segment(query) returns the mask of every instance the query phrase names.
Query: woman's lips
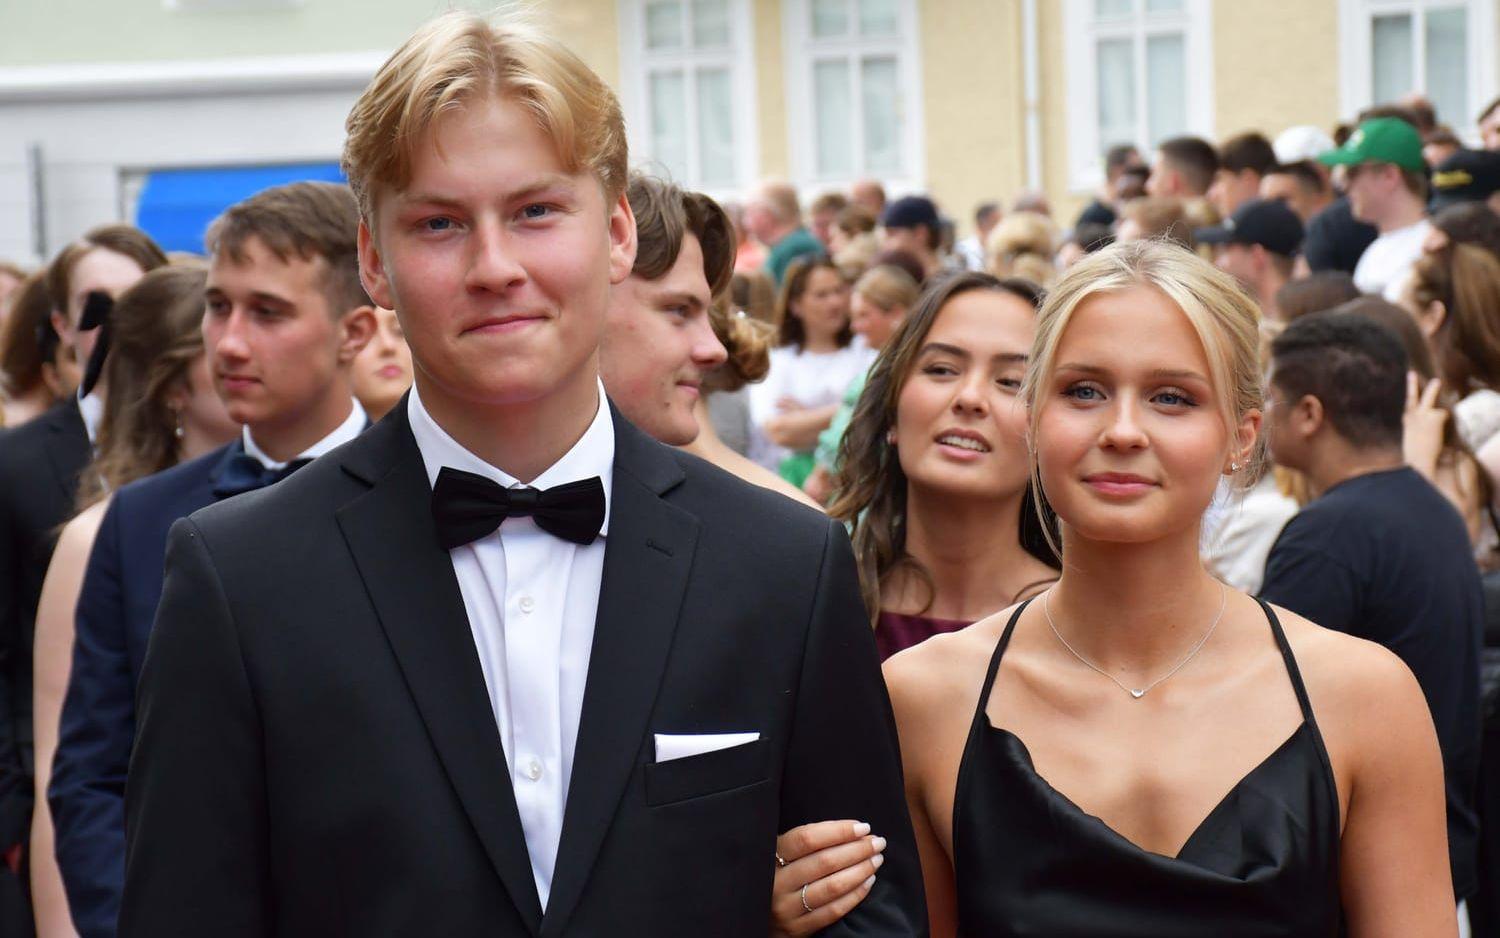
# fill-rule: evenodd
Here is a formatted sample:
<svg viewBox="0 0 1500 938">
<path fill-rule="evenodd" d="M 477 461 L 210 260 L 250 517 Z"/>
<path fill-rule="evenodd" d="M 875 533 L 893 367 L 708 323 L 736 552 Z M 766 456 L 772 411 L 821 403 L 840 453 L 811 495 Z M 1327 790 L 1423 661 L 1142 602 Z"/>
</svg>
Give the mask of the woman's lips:
<svg viewBox="0 0 1500 938">
<path fill-rule="evenodd" d="M 1157 487 L 1156 483 L 1146 478 L 1129 474 L 1103 473 L 1085 477 L 1084 482 L 1101 494 L 1116 497 L 1132 497 L 1142 495 Z"/>
</svg>

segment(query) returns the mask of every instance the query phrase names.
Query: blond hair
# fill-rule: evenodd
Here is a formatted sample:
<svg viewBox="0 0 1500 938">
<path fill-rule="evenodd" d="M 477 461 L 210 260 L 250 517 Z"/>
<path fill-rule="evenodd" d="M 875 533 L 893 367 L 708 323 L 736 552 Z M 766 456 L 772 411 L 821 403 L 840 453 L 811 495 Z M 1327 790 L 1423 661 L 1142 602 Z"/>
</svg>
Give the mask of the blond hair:
<svg viewBox="0 0 1500 938">
<path fill-rule="evenodd" d="M 914 305 L 920 292 L 920 287 L 906 271 L 890 265 L 880 265 L 869 269 L 857 281 L 852 289 L 852 294 L 860 296 L 880 309 L 888 313 L 897 308 L 908 310 Z"/>
<path fill-rule="evenodd" d="M 473 13 L 451 11 L 424 24 L 381 67 L 348 114 L 342 164 L 364 219 L 373 217 L 375 189 L 383 185 L 399 190 L 409 183 L 415 152 L 434 120 L 486 94 L 513 100 L 528 109 L 551 139 L 566 172 L 590 171 L 598 178 L 609 203 L 621 196 L 627 181 L 628 152 L 621 109 L 615 94 L 584 62 L 556 40 L 514 19 L 499 24 Z"/>
<path fill-rule="evenodd" d="M 1023 211 L 1014 213 L 1003 218 L 990 233 L 985 245 L 987 270 L 997 277 L 1020 276 L 1045 286 L 1055 279 L 1055 268 L 1053 262 L 1058 236 L 1056 225 L 1049 218 L 1036 212 Z"/>
<path fill-rule="evenodd" d="M 1157 290 L 1184 313 L 1203 347 L 1208 363 L 1210 381 L 1217 394 L 1220 413 L 1233 447 L 1235 429 L 1245 415 L 1263 406 L 1260 315 L 1258 306 L 1231 277 L 1188 250 L 1167 241 L 1143 240 L 1109 246 L 1086 256 L 1067 271 L 1043 303 L 1021 393 L 1030 410 L 1030 435 L 1036 441 L 1040 417 L 1039 392 L 1049 380 L 1063 333 L 1079 306 L 1091 298 L 1140 286 Z M 1258 434 L 1252 453 L 1233 478 L 1236 488 L 1249 488 L 1259 480 L 1265 461 L 1265 436 Z M 1035 485 L 1042 487 L 1035 449 L 1033 445 L 1032 470 Z"/>
</svg>

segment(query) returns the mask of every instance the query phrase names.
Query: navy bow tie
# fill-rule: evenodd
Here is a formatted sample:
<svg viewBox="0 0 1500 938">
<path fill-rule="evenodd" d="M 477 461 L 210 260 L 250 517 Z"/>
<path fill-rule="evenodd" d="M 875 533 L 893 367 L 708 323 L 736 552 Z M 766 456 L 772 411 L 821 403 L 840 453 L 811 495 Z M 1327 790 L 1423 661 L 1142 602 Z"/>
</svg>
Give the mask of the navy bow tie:
<svg viewBox="0 0 1500 938">
<path fill-rule="evenodd" d="M 444 466 L 440 471 L 433 489 L 432 510 L 440 543 L 446 551 L 470 543 L 495 532 L 507 517 L 531 516 L 542 530 L 575 544 L 586 545 L 595 541 L 603 524 L 606 508 L 602 482 L 598 476 L 541 490 L 528 487 L 508 489 L 484 476 Z"/>
<path fill-rule="evenodd" d="M 310 459 L 297 459 L 278 469 L 268 468 L 254 457 L 241 452 L 232 458 L 215 482 L 213 493 L 216 498 L 226 498 L 273 484 L 280 481 L 310 462 Z"/>
</svg>

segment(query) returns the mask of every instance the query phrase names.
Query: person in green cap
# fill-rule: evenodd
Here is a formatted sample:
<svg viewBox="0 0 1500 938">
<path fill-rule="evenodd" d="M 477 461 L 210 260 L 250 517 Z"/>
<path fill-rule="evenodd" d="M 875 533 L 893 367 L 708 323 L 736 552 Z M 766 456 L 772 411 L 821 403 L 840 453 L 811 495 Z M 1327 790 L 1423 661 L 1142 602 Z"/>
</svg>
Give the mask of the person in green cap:
<svg viewBox="0 0 1500 938">
<path fill-rule="evenodd" d="M 1319 155 L 1319 161 L 1329 166 L 1346 166 L 1346 191 L 1355 218 L 1374 226 L 1380 233 L 1360 257 L 1353 274 L 1356 286 L 1364 293 L 1381 295 L 1393 302 L 1399 301 L 1414 262 L 1422 255 L 1422 245 L 1431 227 L 1426 215 L 1428 181 L 1420 134 L 1411 124 L 1397 117 L 1380 117 L 1364 121 L 1342 147 Z"/>
</svg>

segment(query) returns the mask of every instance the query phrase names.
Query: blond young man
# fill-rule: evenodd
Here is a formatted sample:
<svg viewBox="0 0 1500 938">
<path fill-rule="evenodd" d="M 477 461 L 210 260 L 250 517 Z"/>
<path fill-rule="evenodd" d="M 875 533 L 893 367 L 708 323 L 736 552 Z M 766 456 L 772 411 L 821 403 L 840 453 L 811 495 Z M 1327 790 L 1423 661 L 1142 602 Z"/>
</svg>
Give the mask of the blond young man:
<svg viewBox="0 0 1500 938">
<path fill-rule="evenodd" d="M 361 270 L 372 300 L 399 313 L 417 377 L 409 399 L 359 439 L 276 486 L 196 513 L 172 531 L 165 589 L 140 686 L 140 722 L 127 795 L 128 852 L 121 935 L 700 935 L 762 937 L 768 932 L 776 831 L 821 818 L 860 818 L 889 840 L 878 884 L 841 927 L 849 934 L 923 935 L 927 923 L 890 710 L 859 601 L 852 555 L 841 527 L 780 496 L 743 483 L 647 437 L 612 409 L 600 386 L 598 350 L 611 288 L 629 276 L 636 252 L 622 121 L 615 97 L 577 58 L 547 36 L 453 12 L 426 25 L 383 66 L 350 115 L 344 165 L 361 203 Z"/>
</svg>

